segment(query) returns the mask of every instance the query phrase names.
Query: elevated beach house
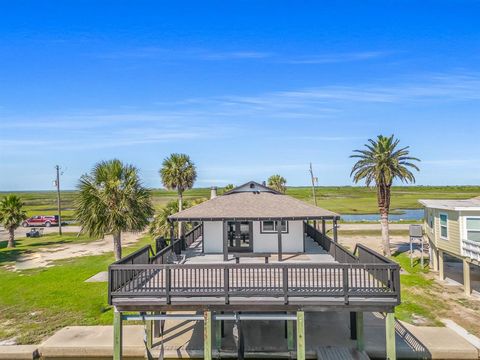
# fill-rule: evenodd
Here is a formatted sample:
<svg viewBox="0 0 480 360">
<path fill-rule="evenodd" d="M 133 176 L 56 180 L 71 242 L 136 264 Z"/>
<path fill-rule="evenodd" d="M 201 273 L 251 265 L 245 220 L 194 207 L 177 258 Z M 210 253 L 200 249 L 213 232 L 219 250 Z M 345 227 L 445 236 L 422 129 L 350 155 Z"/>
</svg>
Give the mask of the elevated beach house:
<svg viewBox="0 0 480 360">
<path fill-rule="evenodd" d="M 431 264 L 434 270 L 439 272 L 439 277 L 443 280 L 445 277 L 444 255 L 447 254 L 463 261 L 463 281 L 466 294 L 471 294 L 471 274 L 472 266 L 480 266 L 480 197 L 464 200 L 422 200 L 418 201 L 425 207 L 424 223 L 425 233 L 430 245 L 430 252 Z"/>
<path fill-rule="evenodd" d="M 152 346 L 152 333 L 162 341 L 162 323 L 169 319 L 193 320 L 202 323 L 204 336 L 203 355 L 205 359 L 223 356 L 243 358 L 244 354 L 242 331 L 238 331 L 239 343 L 236 354 L 226 354 L 222 347 L 223 321 L 233 321 L 240 330 L 242 322 L 259 320 L 280 321 L 285 322 L 285 338 L 278 339 L 278 346 L 296 352 L 297 359 L 306 359 L 305 331 L 305 312 L 349 312 L 351 336 L 360 352 L 364 351 L 363 312 L 380 312 L 385 314 L 386 328 L 386 359 L 396 359 L 395 342 L 394 309 L 400 302 L 399 265 L 360 244 L 351 252 L 337 243 L 337 228 L 338 214 L 306 203 L 275 191 L 261 184 L 251 181 L 220 196 L 214 190 L 210 200 L 170 216 L 171 228 L 171 239 L 159 239 L 156 249 L 147 246 L 109 266 L 109 303 L 114 306 L 114 359 L 122 359 L 122 322 L 128 320 L 142 320 L 148 323 L 147 348 Z M 174 237 L 175 222 L 191 223 L 194 227 L 180 239 Z M 327 228 L 331 229 L 331 236 L 327 236 Z"/>
</svg>

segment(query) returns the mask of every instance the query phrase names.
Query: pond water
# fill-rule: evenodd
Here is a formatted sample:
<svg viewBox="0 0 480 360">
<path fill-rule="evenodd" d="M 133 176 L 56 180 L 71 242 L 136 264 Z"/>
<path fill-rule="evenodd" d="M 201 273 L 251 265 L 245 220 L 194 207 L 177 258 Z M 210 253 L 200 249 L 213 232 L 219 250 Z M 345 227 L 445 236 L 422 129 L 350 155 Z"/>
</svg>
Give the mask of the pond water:
<svg viewBox="0 0 480 360">
<path fill-rule="evenodd" d="M 389 221 L 412 220 L 422 220 L 424 216 L 424 209 L 402 209 L 400 214 L 389 214 Z M 380 214 L 341 214 L 341 220 L 348 222 L 371 221 L 380 221 Z"/>
</svg>

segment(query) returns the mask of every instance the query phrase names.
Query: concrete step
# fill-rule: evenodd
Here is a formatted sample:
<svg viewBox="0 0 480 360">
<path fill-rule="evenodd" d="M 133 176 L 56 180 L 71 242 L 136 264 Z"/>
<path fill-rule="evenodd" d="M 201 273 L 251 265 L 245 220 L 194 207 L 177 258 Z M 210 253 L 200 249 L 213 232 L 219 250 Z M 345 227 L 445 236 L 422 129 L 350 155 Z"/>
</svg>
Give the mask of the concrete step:
<svg viewBox="0 0 480 360">
<path fill-rule="evenodd" d="M 322 360 L 370 360 L 369 356 L 364 352 L 360 352 L 355 349 L 344 347 L 338 347 L 327 346 L 323 347 L 319 347 L 317 350 L 317 359 Z"/>
<path fill-rule="evenodd" d="M 39 347 L 36 345 L 9 345 L 7 346 L 0 346 L 0 360 L 30 360 L 39 358 L 39 354 L 37 348 Z"/>
</svg>

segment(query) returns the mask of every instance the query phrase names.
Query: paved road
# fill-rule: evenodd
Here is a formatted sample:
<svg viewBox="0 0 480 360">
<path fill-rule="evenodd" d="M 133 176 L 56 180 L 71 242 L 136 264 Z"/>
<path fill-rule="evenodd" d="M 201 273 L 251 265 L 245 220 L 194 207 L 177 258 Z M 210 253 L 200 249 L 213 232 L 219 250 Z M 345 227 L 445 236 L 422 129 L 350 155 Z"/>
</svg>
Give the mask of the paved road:
<svg viewBox="0 0 480 360">
<path fill-rule="evenodd" d="M 25 234 L 32 228 L 28 228 L 20 227 L 15 231 L 15 237 L 18 238 L 25 237 Z M 80 230 L 80 226 L 63 226 L 62 229 L 64 233 L 69 232 L 79 232 Z M 7 241 L 8 239 L 8 232 L 2 227 L 0 227 L 0 241 Z M 43 233 L 45 234 L 52 233 L 57 233 L 58 231 L 58 227 L 44 227 L 43 229 Z"/>
</svg>

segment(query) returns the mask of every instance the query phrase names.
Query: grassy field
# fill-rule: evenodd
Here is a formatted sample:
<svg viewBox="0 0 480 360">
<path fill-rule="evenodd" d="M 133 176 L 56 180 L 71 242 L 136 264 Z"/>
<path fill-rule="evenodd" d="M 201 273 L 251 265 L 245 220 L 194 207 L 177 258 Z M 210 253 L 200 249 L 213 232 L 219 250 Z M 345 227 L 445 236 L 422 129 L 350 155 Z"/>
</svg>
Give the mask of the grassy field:
<svg viewBox="0 0 480 360">
<path fill-rule="evenodd" d="M 15 337 L 17 342 L 21 344 L 38 343 L 57 330 L 65 326 L 78 325 L 93 325 L 112 324 L 112 309 L 107 303 L 107 287 L 105 283 L 86 283 L 85 280 L 101 271 L 105 271 L 109 264 L 114 261 L 113 253 L 103 255 L 82 257 L 59 261 L 52 267 L 14 272 L 0 266 L 0 283 L 2 287 L 0 294 L 0 340 Z M 407 254 L 403 253 L 393 257 L 406 271 L 401 275 L 402 293 L 402 304 L 396 308 L 396 315 L 399 319 L 413 323 L 421 319 L 423 325 L 442 325 L 438 317 L 448 310 L 446 303 L 435 296 L 435 282 L 427 277 L 428 268 L 421 269 L 418 264 L 411 268 Z M 44 248 L 71 242 L 83 242 L 89 239 L 77 238 L 71 234 L 65 234 L 62 238 L 57 235 L 45 235 L 40 242 L 36 239 L 20 239 L 18 250 L 33 252 L 40 247 Z M 7 248 L 0 248 L 0 265 L 8 265 L 13 259 Z M 144 236 L 138 243 L 125 249 L 125 255 L 146 244 L 153 243 L 149 236 Z"/>
<path fill-rule="evenodd" d="M 0 282 L 1 286 L 0 297 L 0 340 L 16 337 L 17 343 L 24 344 L 38 343 L 43 339 L 58 329 L 68 325 L 92 325 L 111 324 L 113 319 L 111 307 L 107 303 L 107 287 L 105 283 L 85 283 L 85 280 L 101 271 L 105 271 L 110 263 L 114 261 L 113 252 L 104 255 L 79 257 L 56 262 L 55 266 L 39 269 L 14 272 L 0 266 Z M 49 247 L 67 242 L 85 242 L 86 239 L 78 239 L 70 234 L 66 234 L 62 237 L 45 235 L 41 241 L 47 244 L 42 244 L 38 242 L 22 239 L 18 250 L 34 252 L 38 248 Z M 144 237 L 132 247 L 124 248 L 125 255 L 152 241 L 149 237 Z M 4 260 L 2 265 L 7 265 L 12 259 L 9 249 L 3 248 L 0 251 L 0 259 Z"/>
<path fill-rule="evenodd" d="M 342 214 L 360 214 L 377 213 L 376 194 L 374 190 L 363 187 L 318 187 L 316 193 L 318 206 L 323 207 Z M 402 209 L 421 208 L 417 200 L 422 198 L 445 199 L 465 199 L 480 195 L 480 186 L 454 186 L 442 187 L 416 186 L 414 187 L 394 187 L 392 193 L 392 212 L 397 212 Z M 56 192 L 22 192 L 16 193 L 26 202 L 28 215 L 52 215 L 57 213 L 56 206 Z M 162 208 L 168 202 L 176 199 L 176 192 L 154 189 L 151 191 L 154 204 L 157 209 Z M 63 191 L 62 196 L 63 216 L 64 220 L 73 220 L 73 200 L 75 195 L 75 191 Z M 287 194 L 307 202 L 313 203 L 311 188 L 307 187 L 291 187 L 287 189 Z M 197 188 L 185 192 L 185 198 L 192 200 L 202 198 L 208 198 L 211 190 L 207 188 Z M 5 193 L 0 193 L 0 197 Z"/>
</svg>

